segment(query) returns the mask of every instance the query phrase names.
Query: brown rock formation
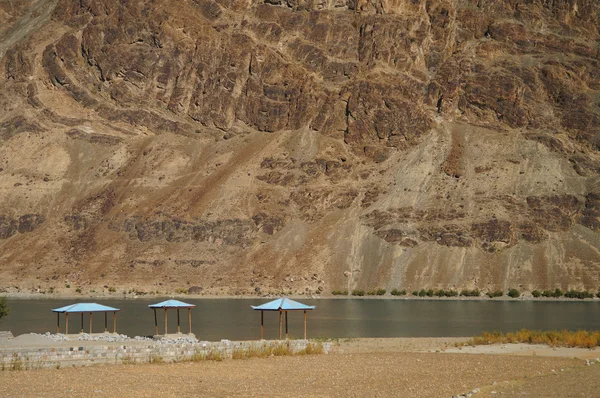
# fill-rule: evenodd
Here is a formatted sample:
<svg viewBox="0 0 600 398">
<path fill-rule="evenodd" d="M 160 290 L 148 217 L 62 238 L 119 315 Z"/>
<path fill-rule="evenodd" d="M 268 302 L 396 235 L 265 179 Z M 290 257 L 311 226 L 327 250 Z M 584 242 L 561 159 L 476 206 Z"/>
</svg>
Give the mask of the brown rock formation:
<svg viewBox="0 0 600 398">
<path fill-rule="evenodd" d="M 450 287 L 508 288 L 597 288 L 600 284 L 600 72 L 600 6 L 594 1 L 439 0 L 349 1 L 278 0 L 243 2 L 231 0 L 150 1 L 82 0 L 16 0 L 0 4 L 0 248 L 0 283 L 21 288 L 62 287 L 64 281 L 91 287 L 114 285 L 165 291 L 184 288 L 208 294 L 304 293 L 327 292 L 332 289 Z"/>
</svg>

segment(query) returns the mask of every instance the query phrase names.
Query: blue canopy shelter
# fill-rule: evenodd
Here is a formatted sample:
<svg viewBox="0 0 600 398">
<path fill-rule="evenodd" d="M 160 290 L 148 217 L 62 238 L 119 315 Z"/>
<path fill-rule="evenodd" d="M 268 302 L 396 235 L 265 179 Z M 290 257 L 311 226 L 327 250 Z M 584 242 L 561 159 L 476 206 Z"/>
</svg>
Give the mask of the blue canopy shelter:
<svg viewBox="0 0 600 398">
<path fill-rule="evenodd" d="M 89 332 L 92 333 L 92 314 L 95 312 L 104 312 L 105 324 L 104 332 L 108 332 L 107 325 L 107 312 L 113 312 L 113 333 L 116 333 L 116 312 L 120 311 L 120 309 L 115 308 L 95 303 L 78 303 L 51 310 L 57 313 L 57 333 L 60 333 L 60 313 L 65 313 L 65 334 L 68 334 L 69 313 L 81 313 L 81 333 L 83 333 L 83 313 L 89 313 Z"/>
<path fill-rule="evenodd" d="M 158 335 L 158 329 L 157 316 L 156 309 L 164 308 L 164 317 L 165 335 L 169 334 L 168 333 L 168 315 L 167 310 L 171 308 L 177 308 L 177 315 L 178 333 L 181 333 L 180 320 L 180 314 L 179 310 L 182 308 L 188 308 L 188 314 L 189 334 L 193 334 L 192 333 L 191 308 L 195 308 L 195 305 L 183 302 L 176 300 L 171 299 L 155 304 L 149 305 L 149 307 L 153 309 L 154 313 L 155 325 L 155 335 Z"/>
<path fill-rule="evenodd" d="M 279 311 L 279 340 L 282 340 L 282 313 L 285 312 L 285 326 L 286 340 L 288 337 L 288 311 L 304 311 L 304 339 L 306 339 L 306 311 L 315 309 L 317 306 L 310 306 L 285 298 L 280 298 L 258 306 L 250 306 L 255 310 L 261 310 L 261 339 L 264 339 L 264 311 Z"/>
</svg>

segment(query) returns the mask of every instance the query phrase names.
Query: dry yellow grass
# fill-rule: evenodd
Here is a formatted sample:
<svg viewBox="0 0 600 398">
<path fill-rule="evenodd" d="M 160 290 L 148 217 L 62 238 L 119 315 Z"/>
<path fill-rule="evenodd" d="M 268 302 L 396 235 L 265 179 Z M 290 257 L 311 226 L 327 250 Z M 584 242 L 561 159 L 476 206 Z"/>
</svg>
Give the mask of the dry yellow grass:
<svg viewBox="0 0 600 398">
<path fill-rule="evenodd" d="M 600 331 L 593 331 L 579 330 L 574 332 L 566 330 L 556 331 L 541 331 L 522 329 L 514 333 L 488 332 L 483 332 L 481 336 L 476 336 L 465 344 L 472 345 L 483 345 L 501 343 L 514 343 L 545 344 L 551 346 L 558 346 L 592 348 L 600 346 Z"/>
</svg>

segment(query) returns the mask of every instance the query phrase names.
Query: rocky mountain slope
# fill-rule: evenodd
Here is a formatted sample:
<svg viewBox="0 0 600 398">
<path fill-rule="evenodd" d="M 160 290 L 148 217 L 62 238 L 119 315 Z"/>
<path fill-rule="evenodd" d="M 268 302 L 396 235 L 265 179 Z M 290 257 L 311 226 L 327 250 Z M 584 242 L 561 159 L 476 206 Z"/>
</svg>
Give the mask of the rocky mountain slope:
<svg viewBox="0 0 600 398">
<path fill-rule="evenodd" d="M 85 291 L 110 287 L 164 292 L 198 286 L 195 291 L 211 294 L 328 293 L 333 289 L 417 288 L 598 288 L 600 279 L 600 6 L 594 0 L 323 0 L 184 0 L 175 2 L 164 0 L 14 0 L 0 3 L 0 279 L 5 291 L 81 286 Z"/>
</svg>

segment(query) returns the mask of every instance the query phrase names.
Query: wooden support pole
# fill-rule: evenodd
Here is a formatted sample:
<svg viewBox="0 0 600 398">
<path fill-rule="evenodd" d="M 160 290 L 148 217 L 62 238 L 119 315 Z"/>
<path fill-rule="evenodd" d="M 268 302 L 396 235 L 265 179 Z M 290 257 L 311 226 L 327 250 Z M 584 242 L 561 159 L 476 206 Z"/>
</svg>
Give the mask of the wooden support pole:
<svg viewBox="0 0 600 398">
<path fill-rule="evenodd" d="M 68 313 L 66 313 L 66 321 L 65 334 L 68 335 Z"/>
<path fill-rule="evenodd" d="M 116 317 L 116 312 L 113 312 L 113 333 L 116 333 L 116 324 L 117 326 Z"/>
<path fill-rule="evenodd" d="M 286 341 L 288 338 L 288 311 L 285 311 L 285 327 Z"/>
<path fill-rule="evenodd" d="M 282 311 L 280 308 L 279 313 L 279 340 L 283 339 L 282 338 Z"/>
<path fill-rule="evenodd" d="M 57 312 L 57 334 L 61 333 L 60 332 L 60 314 L 61 313 Z"/>
<path fill-rule="evenodd" d="M 177 333 L 179 334 L 181 333 L 180 322 L 180 312 L 178 307 L 177 310 L 177 322 L 178 326 Z"/>
<path fill-rule="evenodd" d="M 79 315 L 81 315 L 81 328 L 80 332 L 82 333 L 84 332 L 83 319 L 84 315 L 83 312 Z"/>
<path fill-rule="evenodd" d="M 108 331 L 107 326 L 107 313 L 105 310 L 104 315 L 105 315 L 104 318 L 105 318 L 104 321 L 105 319 L 104 326 L 105 326 L 104 329 L 105 334 Z"/>
<path fill-rule="evenodd" d="M 159 333 L 158 331 L 157 316 L 156 308 L 153 308 L 154 313 L 155 327 L 155 335 L 158 335 Z"/>
<path fill-rule="evenodd" d="M 167 327 L 168 319 L 167 308 L 165 308 L 164 322 L 165 332 L 164 331 L 165 336 L 167 335 L 168 331 L 168 325 Z"/>
<path fill-rule="evenodd" d="M 91 311 L 89 314 L 90 332 L 89 330 L 89 332 L 91 336 L 93 330 L 92 327 L 92 318 L 93 314 Z"/>
<path fill-rule="evenodd" d="M 308 339 L 307 338 L 307 329 L 306 325 L 307 317 L 307 313 L 305 309 L 304 312 L 304 340 Z"/>
<path fill-rule="evenodd" d="M 188 308 L 188 320 L 189 330 L 189 334 L 192 334 L 192 323 L 191 312 L 191 308 Z"/>
<path fill-rule="evenodd" d="M 261 333 L 260 335 L 262 341 L 264 338 L 264 311 L 261 310 Z"/>
</svg>

